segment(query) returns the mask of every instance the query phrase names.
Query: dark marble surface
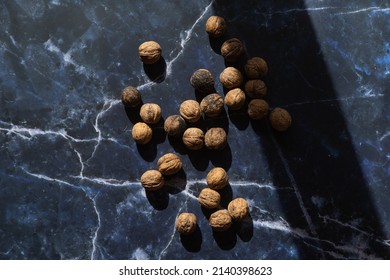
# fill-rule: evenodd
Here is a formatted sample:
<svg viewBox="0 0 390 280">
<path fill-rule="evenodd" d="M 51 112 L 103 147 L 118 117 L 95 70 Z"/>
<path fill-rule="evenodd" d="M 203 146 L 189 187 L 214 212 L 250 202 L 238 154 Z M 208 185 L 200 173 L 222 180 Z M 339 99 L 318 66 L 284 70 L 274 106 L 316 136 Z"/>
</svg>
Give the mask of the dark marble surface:
<svg viewBox="0 0 390 280">
<path fill-rule="evenodd" d="M 345 259 L 388 259 L 390 255 L 390 140 L 389 90 L 390 72 L 390 6 L 388 1 L 300 1 L 82 1 L 7 0 L 0 3 L 0 259 Z M 266 99 L 272 108 L 281 106 L 289 110 L 295 122 L 287 133 L 275 133 L 266 122 L 251 122 L 243 112 L 226 112 L 215 121 L 204 120 L 203 127 L 222 126 L 228 131 L 229 146 L 220 153 L 189 153 L 181 145 L 167 138 L 160 123 L 154 128 L 155 136 L 150 146 L 138 147 L 130 137 L 132 126 L 137 119 L 136 114 L 127 114 L 119 99 L 121 89 L 128 85 L 139 87 L 144 102 L 155 102 L 161 105 L 164 117 L 177 113 L 181 101 L 197 98 L 189 83 L 189 77 L 197 68 L 208 68 L 217 79 L 225 64 L 218 52 L 222 40 L 210 40 L 204 30 L 205 21 L 213 14 L 223 16 L 229 25 L 225 38 L 237 37 L 243 41 L 247 56 L 263 56 L 268 62 L 270 70 L 266 82 L 269 89 Z M 224 234 L 214 234 L 207 224 L 207 214 L 199 206 L 195 198 L 205 183 L 205 175 L 214 165 L 228 169 L 231 184 L 223 193 L 223 206 L 231 198 L 242 196 L 250 202 L 250 217 Z M 163 191 L 146 195 L 138 180 L 146 169 L 155 168 L 158 157 L 167 152 L 178 152 L 184 163 L 184 172 L 171 179 Z M 160 68 L 144 68 L 137 55 L 138 45 L 147 40 L 157 40 L 164 50 Z M 199 229 L 191 238 L 181 238 L 174 230 L 175 217 L 182 211 L 193 211 L 199 218 Z M 223 88 L 217 82 L 216 90 L 223 95 Z"/>
</svg>

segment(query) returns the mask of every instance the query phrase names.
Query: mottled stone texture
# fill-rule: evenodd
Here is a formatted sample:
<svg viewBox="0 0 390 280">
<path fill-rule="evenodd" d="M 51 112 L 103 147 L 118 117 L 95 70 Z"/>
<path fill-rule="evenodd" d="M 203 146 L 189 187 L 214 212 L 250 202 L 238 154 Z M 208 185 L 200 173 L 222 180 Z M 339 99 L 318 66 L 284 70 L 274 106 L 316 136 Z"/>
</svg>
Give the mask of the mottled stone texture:
<svg viewBox="0 0 390 280">
<path fill-rule="evenodd" d="M 13 1 L 0 1 L 0 259 L 353 259 L 389 259 L 390 221 L 390 115 L 388 111 L 390 70 L 389 1 L 332 1 L 328 0 L 256 1 L 156 1 Z M 285 132 L 274 131 L 267 121 L 250 121 L 244 108 L 238 111 L 224 110 L 217 118 L 205 118 L 200 124 L 202 128 L 223 127 L 228 136 L 228 144 L 223 151 L 190 151 L 164 133 L 163 120 L 153 126 L 153 139 L 146 145 L 137 145 L 131 137 L 131 128 L 140 120 L 137 109 L 125 109 L 120 99 L 121 91 L 127 86 L 137 87 L 144 103 L 158 103 L 161 107 L 164 118 L 178 113 L 179 104 L 188 99 L 203 100 L 188 82 L 196 69 L 209 69 L 214 78 L 228 65 L 243 71 L 246 59 L 259 56 L 266 60 L 270 71 L 264 79 L 268 90 L 265 98 L 271 109 L 278 107 L 288 109 L 294 124 Z M 202 210 L 197 200 L 209 170 L 216 166 L 224 167 L 229 174 L 229 185 L 221 191 L 221 207 L 225 209 L 233 197 L 244 197 L 248 202 L 250 215 L 221 234 L 213 233 L 208 223 L 209 214 Z M 168 152 L 178 153 L 183 162 L 183 171 L 165 180 L 165 187 L 155 192 L 145 192 L 138 180 L 145 170 L 156 169 L 157 158 Z M 138 56 L 138 47 L 143 41 L 158 41 L 163 50 L 162 57 L 155 65 L 143 65 Z M 175 219 L 180 212 L 193 212 L 198 218 L 198 228 L 189 238 L 183 239 L 175 230 Z M 220 53 L 222 42 L 237 37 L 243 44 L 245 53 L 238 62 L 226 64 Z M 226 19 L 227 31 L 221 38 L 210 38 L 205 29 L 206 19 L 216 14 Z M 216 78 L 215 89 L 222 96 L 225 90 Z"/>
</svg>

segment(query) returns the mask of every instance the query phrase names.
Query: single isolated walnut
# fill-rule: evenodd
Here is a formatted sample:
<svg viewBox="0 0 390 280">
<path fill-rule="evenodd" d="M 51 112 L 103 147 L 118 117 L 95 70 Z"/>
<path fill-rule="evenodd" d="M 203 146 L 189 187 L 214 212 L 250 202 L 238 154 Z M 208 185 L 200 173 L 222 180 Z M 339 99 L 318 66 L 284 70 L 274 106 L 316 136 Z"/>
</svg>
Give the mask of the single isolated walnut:
<svg viewBox="0 0 390 280">
<path fill-rule="evenodd" d="M 172 115 L 168 117 L 167 117 L 164 123 L 164 129 L 166 133 L 170 136 L 175 137 L 181 137 L 186 128 L 186 124 L 184 119 L 179 115 Z"/>
<path fill-rule="evenodd" d="M 258 79 L 264 77 L 268 72 L 268 67 L 266 61 L 262 58 L 258 57 L 254 57 L 250 59 L 246 62 L 245 69 L 246 76 L 250 79 Z"/>
<path fill-rule="evenodd" d="M 214 90 L 214 79 L 210 71 L 206 69 L 197 69 L 192 75 L 190 79 L 190 83 L 192 86 L 194 88 L 201 93 L 205 94 L 212 93 Z"/>
<path fill-rule="evenodd" d="M 141 183 L 143 187 L 147 190 L 153 191 L 156 190 L 161 189 L 164 185 L 164 179 L 162 173 L 157 170 L 147 170 L 141 177 Z"/>
<path fill-rule="evenodd" d="M 228 183 L 228 177 L 226 172 L 223 168 L 219 167 L 214 167 L 216 168 L 211 169 L 207 175 L 206 177 L 206 181 L 209 188 L 216 190 L 219 190 L 225 187 Z"/>
<path fill-rule="evenodd" d="M 248 113 L 249 118 L 253 119 L 254 120 L 260 120 L 264 118 L 268 113 L 269 107 L 268 103 L 265 100 L 261 99 L 254 99 L 249 102 L 247 111 Z"/>
<path fill-rule="evenodd" d="M 175 227 L 176 225 L 176 229 L 180 234 L 185 235 L 189 235 L 193 233 L 196 230 L 197 226 L 197 219 L 194 213 L 182 213 L 177 217 Z"/>
<path fill-rule="evenodd" d="M 289 115 L 288 111 L 282 108 L 278 107 L 271 111 L 269 118 L 272 127 L 276 130 L 281 132 L 285 131 L 290 127 L 292 123 L 292 119 L 290 113 Z"/>
<path fill-rule="evenodd" d="M 201 111 L 208 117 L 214 117 L 219 116 L 223 109 L 224 102 L 223 98 L 218 94 L 216 93 L 212 93 L 203 98 L 200 104 Z"/>
<path fill-rule="evenodd" d="M 238 110 L 242 108 L 244 106 L 246 97 L 245 98 L 245 94 L 240 88 L 236 88 L 228 91 L 225 97 L 225 103 L 229 109 L 234 110 Z"/>
<path fill-rule="evenodd" d="M 240 87 L 243 82 L 243 77 L 240 71 L 237 69 L 233 67 L 226 67 L 221 73 L 219 79 L 220 77 L 220 81 L 225 88 L 230 89 Z"/>
<path fill-rule="evenodd" d="M 141 96 L 137 88 L 130 86 L 128 86 L 122 90 L 121 97 L 122 102 L 125 107 L 134 108 L 141 104 L 142 101 Z"/>
<path fill-rule="evenodd" d="M 147 64 L 151 64 L 155 63 L 160 59 L 162 50 L 160 45 L 157 42 L 153 41 L 148 41 L 141 44 L 138 49 L 140 58 L 143 63 Z"/>
<path fill-rule="evenodd" d="M 211 227 L 214 231 L 220 232 L 228 230 L 231 226 L 232 224 L 232 220 L 230 215 L 228 211 L 224 209 L 223 210 L 219 210 L 211 214 L 210 218 L 209 219 L 209 223 Z"/>
<path fill-rule="evenodd" d="M 204 145 L 204 134 L 202 130 L 198 128 L 192 127 L 187 129 L 186 129 L 183 135 L 182 139 L 184 144 L 188 149 L 193 150 L 200 150 Z"/>
<path fill-rule="evenodd" d="M 225 19 L 219 16 L 212 16 L 210 17 L 209 17 L 206 23 L 206 31 L 211 37 L 218 38 L 225 34 L 226 28 L 226 24 Z"/>
<path fill-rule="evenodd" d="M 224 42 L 221 47 L 221 54 L 227 62 L 235 62 L 243 55 L 244 51 L 244 49 L 242 43 L 239 39 L 235 38 L 233 38 Z"/>
<path fill-rule="evenodd" d="M 140 116 L 143 121 L 148 124 L 155 124 L 159 122 L 161 118 L 161 109 L 159 105 L 158 104 L 150 103 L 146 103 L 141 106 L 140 112 Z"/>
<path fill-rule="evenodd" d="M 157 163 L 158 169 L 163 175 L 172 175 L 177 173 L 181 170 L 182 166 L 182 162 L 180 159 L 176 154 L 172 153 L 167 153 L 160 157 Z"/>
<path fill-rule="evenodd" d="M 261 80 L 257 79 L 258 80 L 250 80 L 246 82 L 245 87 L 245 91 L 248 96 L 252 98 L 262 98 L 266 95 L 267 91 L 267 88 L 265 83 Z"/>
<path fill-rule="evenodd" d="M 198 121 L 201 117 L 201 111 L 200 106 L 198 102 L 194 100 L 186 100 L 181 104 L 179 109 L 180 113 L 180 114 L 186 121 L 190 123 L 194 123 Z"/>
<path fill-rule="evenodd" d="M 147 124 L 142 122 L 138 122 L 133 126 L 132 133 L 132 137 L 135 141 L 136 143 L 141 144 L 147 144 L 152 138 L 152 130 Z"/>
<path fill-rule="evenodd" d="M 221 198 L 220 194 L 216 191 L 209 188 L 205 188 L 201 190 L 201 191 L 198 198 L 198 202 L 204 207 L 208 209 L 213 209 L 217 207 L 219 205 Z"/>
<path fill-rule="evenodd" d="M 221 150 L 226 147 L 227 141 L 227 137 L 226 133 L 224 129 L 219 127 L 215 127 L 207 130 L 205 134 L 205 145 L 208 149 L 215 150 Z"/>
<path fill-rule="evenodd" d="M 233 200 L 228 204 L 228 211 L 233 220 L 237 221 L 241 221 L 247 217 L 249 213 L 249 206 L 246 200 L 242 198 L 237 198 Z"/>
</svg>

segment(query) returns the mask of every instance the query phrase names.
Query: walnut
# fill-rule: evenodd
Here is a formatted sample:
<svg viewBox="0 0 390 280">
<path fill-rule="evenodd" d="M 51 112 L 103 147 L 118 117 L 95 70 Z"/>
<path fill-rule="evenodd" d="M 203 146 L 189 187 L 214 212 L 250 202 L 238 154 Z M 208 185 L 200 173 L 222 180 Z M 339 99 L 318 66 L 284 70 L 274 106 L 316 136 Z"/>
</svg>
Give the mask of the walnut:
<svg viewBox="0 0 390 280">
<path fill-rule="evenodd" d="M 268 68 L 267 64 L 265 60 L 259 57 L 254 57 L 250 59 L 246 62 L 245 69 L 246 76 L 250 79 L 258 79 L 264 77 L 268 72 Z"/>
<path fill-rule="evenodd" d="M 160 157 L 157 163 L 158 169 L 163 175 L 172 175 L 177 173 L 181 170 L 182 166 L 182 163 L 179 157 L 175 154 L 171 153 L 167 153 Z"/>
<path fill-rule="evenodd" d="M 271 125 L 275 130 L 280 131 L 285 131 L 290 127 L 292 123 L 292 119 L 290 113 L 289 115 L 288 111 L 282 108 L 278 107 L 271 111 L 269 118 Z"/>
<path fill-rule="evenodd" d="M 141 183 L 143 187 L 147 190 L 153 191 L 156 190 L 161 189 L 164 185 L 164 180 L 163 176 L 160 171 L 154 170 L 147 170 L 141 177 Z"/>
<path fill-rule="evenodd" d="M 225 19 L 219 16 L 212 16 L 210 17 L 209 17 L 206 23 L 206 31 L 209 35 L 210 36 L 216 38 L 220 37 L 225 34 L 226 28 L 226 24 Z"/>
<path fill-rule="evenodd" d="M 208 209 L 213 209 L 217 207 L 219 205 L 221 198 L 220 194 L 216 191 L 209 188 L 205 188 L 201 190 L 201 191 L 198 198 L 198 202 L 204 207 Z"/>
<path fill-rule="evenodd" d="M 183 133 L 186 128 L 186 124 L 184 119 L 179 115 L 172 115 L 168 117 L 167 117 L 164 123 L 164 129 L 166 133 L 170 136 L 174 137 L 178 137 L 182 136 Z"/>
<path fill-rule="evenodd" d="M 249 102 L 247 111 L 250 118 L 256 120 L 260 120 L 262 119 L 268 114 L 269 106 L 267 102 L 261 99 L 254 99 Z"/>
<path fill-rule="evenodd" d="M 139 144 L 147 144 L 152 138 L 152 130 L 147 124 L 142 122 L 138 122 L 133 126 L 132 133 L 132 138 Z"/>
<path fill-rule="evenodd" d="M 181 104 L 179 109 L 180 113 L 180 114 L 186 121 L 190 123 L 194 123 L 198 121 L 201 117 L 201 111 L 200 106 L 198 102 L 194 100 L 186 100 Z"/>
<path fill-rule="evenodd" d="M 224 129 L 219 127 L 215 127 L 207 130 L 205 134 L 205 145 L 208 149 L 215 150 L 221 150 L 226 147 L 227 141 L 227 137 L 226 133 Z"/>
<path fill-rule="evenodd" d="M 211 169 L 207 175 L 206 177 L 206 181 L 209 188 L 216 190 L 219 190 L 225 187 L 228 183 L 228 177 L 226 172 L 223 168 L 219 167 L 214 167 L 216 168 Z"/>
<path fill-rule="evenodd" d="M 202 130 L 198 128 L 192 127 L 186 130 L 183 135 L 182 139 L 184 144 L 188 149 L 193 150 L 200 150 L 204 145 L 204 134 Z"/>
<path fill-rule="evenodd" d="M 231 226 L 232 225 L 232 221 L 231 216 L 230 216 L 228 211 L 224 209 L 223 210 L 219 210 L 211 214 L 210 218 L 209 219 L 209 223 L 213 230 L 219 232 L 228 230 Z"/>
<path fill-rule="evenodd" d="M 203 98 L 200 104 L 201 111 L 208 117 L 215 117 L 219 115 L 222 112 L 224 103 L 223 99 L 220 95 L 216 93 L 212 93 Z"/>
<path fill-rule="evenodd" d="M 240 40 L 236 38 L 232 38 L 224 42 L 221 47 L 221 54 L 225 59 L 228 62 L 235 62 L 243 55 L 244 51 L 244 50 L 243 46 Z"/>
<path fill-rule="evenodd" d="M 197 226 L 197 219 L 194 213 L 182 213 L 177 217 L 176 222 L 176 229 L 180 234 L 185 235 L 189 235 L 193 233 L 196 230 Z"/>
<path fill-rule="evenodd" d="M 150 103 L 146 103 L 141 106 L 140 112 L 140 116 L 143 121 L 148 124 L 154 124 L 158 123 L 161 118 L 161 109 L 159 105 L 158 104 Z"/>
<path fill-rule="evenodd" d="M 197 69 L 192 75 L 190 79 L 190 84 L 198 91 L 205 94 L 212 93 L 214 90 L 214 80 L 212 75 L 210 71 L 206 69 Z"/>
<path fill-rule="evenodd" d="M 160 45 L 157 42 L 153 41 L 149 41 L 142 43 L 139 47 L 138 51 L 142 62 L 146 64 L 151 64 L 155 63 L 160 59 L 162 50 Z"/>
<path fill-rule="evenodd" d="M 240 85 L 243 83 L 243 77 L 240 71 L 237 69 L 233 67 L 227 67 L 221 72 L 220 77 L 219 76 L 220 81 L 225 88 L 230 89 L 236 88 L 241 86 Z"/>
<path fill-rule="evenodd" d="M 142 101 L 141 96 L 137 88 L 130 86 L 128 86 L 122 90 L 121 97 L 122 102 L 125 107 L 134 108 L 141 104 Z"/>
<path fill-rule="evenodd" d="M 234 88 L 236 89 L 232 89 L 226 93 L 225 99 L 225 103 L 229 109 L 234 110 L 238 110 L 242 108 L 244 106 L 246 97 L 245 98 L 245 93 L 239 88 Z"/>
<path fill-rule="evenodd" d="M 246 82 L 245 87 L 245 91 L 248 96 L 252 98 L 262 98 L 266 95 L 267 91 L 267 89 L 266 85 L 263 81 L 258 79 L 259 80 L 250 80 Z"/>
<path fill-rule="evenodd" d="M 249 208 L 248 204 L 246 200 L 242 198 L 237 198 L 233 200 L 228 204 L 228 211 L 233 220 L 237 221 L 241 221 L 246 217 L 248 216 L 249 212 Z"/>
</svg>

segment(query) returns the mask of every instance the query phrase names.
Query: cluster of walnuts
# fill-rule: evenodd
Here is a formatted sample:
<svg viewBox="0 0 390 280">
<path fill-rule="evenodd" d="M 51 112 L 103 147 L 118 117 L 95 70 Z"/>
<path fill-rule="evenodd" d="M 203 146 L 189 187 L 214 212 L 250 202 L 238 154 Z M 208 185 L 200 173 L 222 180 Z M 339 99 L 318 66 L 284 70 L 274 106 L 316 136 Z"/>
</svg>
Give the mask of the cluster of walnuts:
<svg viewBox="0 0 390 280">
<path fill-rule="evenodd" d="M 180 138 L 187 149 L 192 150 L 199 150 L 205 147 L 210 150 L 223 150 L 227 144 L 227 133 L 222 127 L 212 127 L 204 131 L 196 125 L 203 116 L 210 118 L 218 117 L 223 111 L 225 105 L 231 110 L 242 110 L 247 103 L 246 111 L 249 117 L 254 120 L 262 120 L 268 115 L 271 126 L 278 131 L 285 131 L 291 126 L 292 120 L 290 115 L 284 108 L 274 108 L 269 114 L 269 104 L 263 99 L 267 92 L 267 87 L 263 80 L 268 72 L 268 65 L 262 57 L 252 57 L 246 61 L 244 68 L 245 76 L 237 68 L 229 66 L 220 73 L 219 80 L 226 90 L 224 97 L 215 92 L 215 81 L 210 71 L 206 69 L 198 69 L 190 76 L 190 84 L 204 98 L 199 102 L 191 99 L 183 101 L 180 106 L 178 114 L 169 116 L 164 120 L 164 130 L 171 137 Z M 207 187 L 202 189 L 197 200 L 202 207 L 215 210 L 209 218 L 209 223 L 214 231 L 224 231 L 230 228 L 234 221 L 241 221 L 250 214 L 247 201 L 242 198 L 234 198 L 228 205 L 227 209 L 223 209 L 220 205 L 221 197 L 219 191 L 228 185 L 228 177 L 226 171 L 220 167 L 215 167 L 206 175 Z M 139 109 L 139 114 L 142 121 L 135 124 L 132 129 L 132 137 L 138 145 L 148 144 L 152 139 L 153 131 L 152 127 L 160 121 L 162 115 L 160 105 L 153 103 L 142 104 L 141 94 L 135 87 L 129 86 L 122 90 L 121 100 L 125 107 L 132 109 Z M 181 160 L 175 153 L 167 153 L 158 159 L 156 170 L 148 170 L 141 177 L 141 184 L 147 191 L 155 191 L 164 187 L 164 178 L 178 173 L 184 167 Z M 232 38 L 225 41 L 221 47 L 221 54 L 227 63 L 234 63 L 243 57 L 244 49 L 242 42 L 236 38 Z M 138 50 L 141 61 L 145 64 L 153 65 L 161 59 L 162 48 L 157 42 L 149 41 L 141 44 Z M 189 235 L 197 229 L 197 217 L 192 213 L 181 213 L 176 219 L 176 229 L 180 234 Z M 211 16 L 206 23 L 206 31 L 210 37 L 218 38 L 226 33 L 226 21 L 220 16 Z M 251 100 L 246 103 L 247 98 Z"/>
</svg>

